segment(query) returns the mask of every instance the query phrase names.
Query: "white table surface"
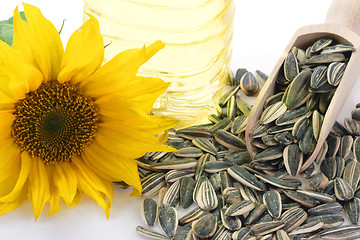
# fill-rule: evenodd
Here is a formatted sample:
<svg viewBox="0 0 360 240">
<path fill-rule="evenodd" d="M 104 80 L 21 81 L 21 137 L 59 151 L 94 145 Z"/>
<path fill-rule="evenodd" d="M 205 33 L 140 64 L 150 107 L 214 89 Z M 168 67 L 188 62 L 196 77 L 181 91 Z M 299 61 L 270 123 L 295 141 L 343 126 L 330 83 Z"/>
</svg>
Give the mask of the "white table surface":
<svg viewBox="0 0 360 240">
<path fill-rule="evenodd" d="M 97 205 L 95 201 L 84 195 L 77 207 L 68 207 L 61 203 L 61 211 L 49 217 L 46 215 L 50 206 L 46 205 L 40 218 L 35 222 L 29 201 L 25 202 L 21 207 L 0 217 L 0 239 L 9 240 L 21 239 L 32 240 L 41 240 L 46 239 L 61 240 L 84 239 L 88 240 L 139 239 L 146 239 L 135 232 L 136 225 L 143 225 L 139 211 L 140 198 L 129 197 L 130 190 L 116 189 L 109 220 L 107 220 L 103 209 Z M 235 0 L 236 4 L 235 29 L 233 44 L 233 50 L 232 69 L 244 67 L 251 71 L 260 70 L 269 74 L 296 30 L 300 27 L 323 22 L 331 0 L 304 0 L 300 1 L 278 0 Z M 61 36 L 65 43 L 72 32 L 81 25 L 82 17 L 82 0 L 27 0 L 26 2 L 35 5 L 40 8 L 44 15 L 59 29 L 63 19 L 67 20 Z M 360 89 L 359 80 L 339 116 L 339 120 L 349 116 L 356 103 L 360 102 L 360 96 L 355 89 Z M 0 19 L 6 19 L 11 16 L 15 7 L 21 1 L 9 1 L 1 0 L 0 9 Z"/>
</svg>

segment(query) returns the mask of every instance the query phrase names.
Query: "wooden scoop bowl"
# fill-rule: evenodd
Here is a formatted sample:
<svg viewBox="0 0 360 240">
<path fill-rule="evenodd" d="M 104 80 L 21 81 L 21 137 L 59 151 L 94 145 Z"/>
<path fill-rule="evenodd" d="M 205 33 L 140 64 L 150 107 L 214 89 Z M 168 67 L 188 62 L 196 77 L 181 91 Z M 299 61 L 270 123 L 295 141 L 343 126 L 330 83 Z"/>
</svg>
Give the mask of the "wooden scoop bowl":
<svg viewBox="0 0 360 240">
<path fill-rule="evenodd" d="M 326 23 L 322 24 L 306 26 L 298 29 L 281 56 L 274 69 L 270 75 L 256 101 L 249 116 L 245 135 L 246 145 L 251 157 L 253 157 L 254 148 L 251 143 L 253 139 L 249 135 L 250 131 L 259 119 L 263 111 L 263 107 L 266 99 L 274 94 L 276 80 L 281 70 L 282 72 L 282 66 L 289 51 L 294 47 L 305 49 L 318 39 L 325 37 L 329 37 L 341 43 L 350 44 L 355 47 L 355 51 L 352 53 L 341 81 L 337 88 L 332 100 L 325 115 L 315 150 L 309 158 L 305 160 L 301 168 L 300 172 L 305 170 L 314 161 L 329 133 L 355 82 L 359 78 L 360 72 L 360 0 L 334 0 L 328 11 L 326 19 Z"/>
</svg>

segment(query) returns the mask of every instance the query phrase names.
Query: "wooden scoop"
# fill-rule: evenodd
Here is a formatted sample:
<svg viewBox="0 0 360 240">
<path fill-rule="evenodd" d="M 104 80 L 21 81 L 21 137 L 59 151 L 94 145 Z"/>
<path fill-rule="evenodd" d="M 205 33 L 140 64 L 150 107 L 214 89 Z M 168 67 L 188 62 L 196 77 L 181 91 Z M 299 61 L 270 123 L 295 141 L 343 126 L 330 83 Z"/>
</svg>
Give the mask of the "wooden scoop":
<svg viewBox="0 0 360 240">
<path fill-rule="evenodd" d="M 360 0 L 334 0 L 328 11 L 325 24 L 313 25 L 303 27 L 298 29 L 284 51 L 271 74 L 266 82 L 253 107 L 249 117 L 245 134 L 246 145 L 251 157 L 253 156 L 254 148 L 251 143 L 253 139 L 248 135 L 254 125 L 259 119 L 261 115 L 265 101 L 268 97 L 274 94 L 276 80 L 279 74 L 279 72 L 283 70 L 282 66 L 288 53 L 294 47 L 305 49 L 317 40 L 324 37 L 329 37 L 341 43 L 350 44 L 355 47 L 355 51 L 352 53 L 341 81 L 337 88 L 332 100 L 325 115 L 315 150 L 309 158 L 305 160 L 303 165 L 300 171 L 304 171 L 315 159 L 328 135 L 355 82 L 360 75 Z"/>
</svg>

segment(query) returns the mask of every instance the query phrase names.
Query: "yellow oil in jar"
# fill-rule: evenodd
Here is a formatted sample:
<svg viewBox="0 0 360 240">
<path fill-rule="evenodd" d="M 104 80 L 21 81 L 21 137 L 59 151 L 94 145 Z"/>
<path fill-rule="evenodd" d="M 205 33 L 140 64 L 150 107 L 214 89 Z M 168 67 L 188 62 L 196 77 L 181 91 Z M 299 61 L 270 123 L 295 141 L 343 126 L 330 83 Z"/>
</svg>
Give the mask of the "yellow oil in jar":
<svg viewBox="0 0 360 240">
<path fill-rule="evenodd" d="M 99 20 L 101 32 L 104 38 L 104 44 L 111 43 L 105 50 L 105 60 L 110 59 L 121 51 L 131 48 L 140 48 L 157 40 L 162 41 L 167 45 L 140 68 L 139 75 L 156 77 L 171 83 L 169 89 L 156 102 L 153 109 L 153 113 L 175 117 L 181 120 L 179 127 L 206 121 L 206 117 L 213 109 L 213 103 L 217 99 L 228 76 L 231 54 L 231 44 L 233 29 L 234 4 L 232 0 L 84 0 L 84 11 L 92 14 Z"/>
</svg>

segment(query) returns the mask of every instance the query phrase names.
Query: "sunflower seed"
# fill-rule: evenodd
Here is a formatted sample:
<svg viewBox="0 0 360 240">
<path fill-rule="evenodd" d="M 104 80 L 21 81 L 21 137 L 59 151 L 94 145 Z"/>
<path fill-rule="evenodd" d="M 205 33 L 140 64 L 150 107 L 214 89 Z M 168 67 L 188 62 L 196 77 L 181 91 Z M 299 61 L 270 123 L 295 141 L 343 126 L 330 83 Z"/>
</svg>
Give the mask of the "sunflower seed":
<svg viewBox="0 0 360 240">
<path fill-rule="evenodd" d="M 359 132 L 358 125 L 355 120 L 349 118 L 345 118 L 344 121 L 344 126 L 347 131 L 350 135 L 355 136 L 359 135 Z"/>
<path fill-rule="evenodd" d="M 354 192 L 350 184 L 349 184 L 344 180 L 341 178 L 337 177 L 334 181 L 334 185 L 335 195 L 337 199 L 341 201 L 345 201 L 349 200 L 354 196 Z"/>
<path fill-rule="evenodd" d="M 250 72 L 246 72 L 242 77 L 240 80 L 240 87 L 243 92 L 248 96 L 256 96 L 259 94 L 260 90 L 260 85 L 258 79 Z"/>
<path fill-rule="evenodd" d="M 338 45 L 329 46 L 324 48 L 321 52 L 321 54 L 329 53 L 342 52 L 350 52 L 355 50 L 356 49 L 352 46 L 343 44 L 336 44 Z"/>
<path fill-rule="evenodd" d="M 154 163 L 151 167 L 154 169 L 161 170 L 174 169 L 179 170 L 191 168 L 195 167 L 197 163 L 197 160 L 194 158 L 175 158 L 170 160 L 158 163 Z"/>
<path fill-rule="evenodd" d="M 286 89 L 284 94 L 282 100 L 288 108 L 288 109 L 292 109 L 296 108 L 300 106 L 307 101 L 308 98 L 310 97 L 308 89 L 310 85 L 311 71 L 301 71 L 303 72 L 299 73 Z"/>
<path fill-rule="evenodd" d="M 219 174 L 217 173 L 213 173 L 215 174 L 211 174 L 209 178 L 209 180 L 211 183 L 215 191 L 219 190 L 220 188 L 221 190 L 221 179 Z"/>
<path fill-rule="evenodd" d="M 317 93 L 312 93 L 310 97 L 306 103 L 306 107 L 311 111 L 313 111 L 319 108 L 320 98 L 321 98 L 321 94 Z"/>
<path fill-rule="evenodd" d="M 233 88 L 228 91 L 224 94 L 223 94 L 218 103 L 219 105 L 219 106 L 223 107 L 226 106 L 227 103 L 232 96 L 236 95 L 238 91 L 240 88 L 240 86 L 237 86 Z"/>
<path fill-rule="evenodd" d="M 313 44 L 310 49 L 311 52 L 314 53 L 321 51 L 323 49 L 328 46 L 332 43 L 332 39 L 324 38 L 322 38 L 318 40 L 314 43 Z"/>
<path fill-rule="evenodd" d="M 173 240 L 192 240 L 191 226 L 189 226 L 177 232 L 174 237 Z"/>
<path fill-rule="evenodd" d="M 159 190 L 166 184 L 165 179 L 165 174 L 163 173 L 153 173 L 140 180 L 142 181 L 141 182 L 142 188 L 142 196 L 146 197 L 150 197 L 158 193 Z"/>
<path fill-rule="evenodd" d="M 305 188 L 305 189 L 310 190 L 321 192 L 328 184 L 329 183 L 329 179 L 321 172 L 320 172 L 316 174 L 315 174 L 306 185 Z M 323 163 L 325 162 L 324 160 Z"/>
<path fill-rule="evenodd" d="M 230 231 L 223 226 L 221 222 L 222 221 L 218 221 L 218 225 L 217 229 L 215 233 L 211 238 L 213 240 L 229 240 L 231 239 L 231 235 L 232 231 Z"/>
<path fill-rule="evenodd" d="M 264 105 L 264 109 L 270 106 L 271 105 L 275 104 L 277 102 L 281 101 L 282 98 L 284 94 L 284 92 L 280 92 L 271 96 L 266 99 Z"/>
<path fill-rule="evenodd" d="M 297 144 L 292 144 L 285 147 L 283 153 L 283 159 L 285 167 L 289 175 L 296 176 L 299 172 L 302 165 L 303 159 L 303 155 L 299 148 Z"/>
<path fill-rule="evenodd" d="M 323 191 L 323 193 L 330 195 L 334 195 L 335 194 L 334 191 L 334 180 L 330 180 L 328 185 Z"/>
<path fill-rule="evenodd" d="M 301 185 L 301 181 L 297 179 L 286 179 L 286 180 L 274 177 L 269 175 L 261 174 L 255 174 L 255 176 L 264 182 L 283 189 L 296 189 L 300 187 Z"/>
<path fill-rule="evenodd" d="M 290 240 L 290 237 L 289 236 L 284 230 L 280 229 L 278 230 L 277 230 L 273 236 L 273 238 L 271 239 L 276 240 Z"/>
<path fill-rule="evenodd" d="M 305 154 L 310 155 L 314 151 L 316 144 L 316 140 L 313 133 L 313 126 L 310 125 L 305 131 L 304 135 L 302 139 L 300 139 L 299 144 L 300 150 Z"/>
<path fill-rule="evenodd" d="M 200 219 L 193 221 L 192 226 L 192 231 L 195 235 L 196 236 L 200 238 L 208 238 L 214 235 L 216 231 L 217 227 L 217 217 L 211 214 L 207 214 L 203 216 Z"/>
<path fill-rule="evenodd" d="M 180 149 L 176 152 L 173 154 L 177 157 L 190 158 L 195 158 L 199 157 L 203 154 L 202 150 L 196 147 L 188 147 Z"/>
<path fill-rule="evenodd" d="M 267 146 L 274 146 L 278 144 L 278 143 L 274 138 L 275 135 L 268 134 L 268 135 L 263 136 L 261 139 L 263 143 Z"/>
<path fill-rule="evenodd" d="M 292 135 L 289 131 L 285 131 L 285 132 L 278 133 L 274 135 L 274 140 L 276 140 L 279 144 L 284 145 L 288 145 L 294 142 L 292 141 L 294 140 Z"/>
<path fill-rule="evenodd" d="M 160 227 L 164 233 L 170 237 L 172 237 L 175 235 L 178 224 L 178 214 L 175 208 L 170 206 L 165 206 L 167 207 L 160 208 L 159 212 L 159 216 L 158 218 Z"/>
<path fill-rule="evenodd" d="M 256 78 L 262 82 L 262 84 L 265 84 L 266 80 L 268 79 L 268 75 L 267 75 L 261 71 L 260 70 L 256 70 L 255 72 L 255 76 L 258 77 Z"/>
<path fill-rule="evenodd" d="M 225 214 L 225 215 L 230 216 L 237 216 L 242 215 L 246 213 L 251 211 L 251 210 L 255 208 L 255 204 L 252 202 L 248 200 L 245 200 L 238 202 L 231 205 L 226 209 Z"/>
<path fill-rule="evenodd" d="M 338 86 L 341 80 L 345 70 L 346 66 L 346 64 L 341 62 L 332 62 L 329 66 L 327 72 L 327 77 L 328 83 L 332 85 L 333 86 Z"/>
<path fill-rule="evenodd" d="M 246 149 L 245 140 L 242 138 L 240 138 L 226 131 L 222 130 L 218 130 L 215 134 L 214 137 L 216 141 L 225 147 L 231 149 L 235 150 Z"/>
<path fill-rule="evenodd" d="M 249 104 L 244 101 L 239 98 L 236 98 L 236 104 L 238 108 L 243 114 L 243 115 L 248 117 L 250 115 L 251 107 Z"/>
<path fill-rule="evenodd" d="M 316 231 L 320 229 L 324 226 L 324 223 L 322 222 L 309 222 L 293 230 L 289 233 L 289 236 L 292 236 L 300 234 L 308 233 Z"/>
<path fill-rule="evenodd" d="M 237 116 L 232 122 L 230 128 L 231 133 L 234 133 L 232 134 L 237 135 L 245 131 L 247 124 L 248 117 L 246 116 Z"/>
<path fill-rule="evenodd" d="M 217 153 L 215 146 L 212 143 L 212 142 L 205 138 L 196 138 L 192 140 L 193 145 L 205 152 L 212 153 L 210 154 L 216 155 Z"/>
<path fill-rule="evenodd" d="M 158 213 L 158 209 L 156 201 L 150 198 L 147 198 L 142 200 L 140 207 L 141 216 L 144 222 L 147 226 L 154 226 L 154 224 L 157 218 Z"/>
<path fill-rule="evenodd" d="M 307 190 L 297 190 L 297 192 L 301 193 L 318 200 L 321 202 L 335 202 L 336 200 L 337 199 L 333 196 L 325 193 L 318 192 Z"/>
<path fill-rule="evenodd" d="M 289 232 L 298 227 L 307 219 L 307 213 L 301 208 L 290 208 L 283 213 L 281 217 L 281 221 L 286 224 L 285 225 L 282 229 L 288 232 Z"/>
<path fill-rule="evenodd" d="M 348 226 L 343 226 L 332 229 L 325 230 L 325 231 L 319 234 L 320 237 L 326 239 L 345 239 L 358 238 L 360 235 L 360 226 L 354 225 L 346 225 Z"/>
<path fill-rule="evenodd" d="M 252 233 L 250 229 L 251 228 L 245 227 L 244 227 L 239 230 L 233 232 L 232 235 L 232 239 L 237 240 L 249 240 L 251 236 L 252 238 Z"/>
<path fill-rule="evenodd" d="M 265 125 L 274 121 L 284 115 L 287 110 L 287 108 L 285 104 L 283 102 L 279 101 L 280 102 L 275 103 L 272 105 L 271 105 L 264 110 L 260 118 L 260 123 Z"/>
<path fill-rule="evenodd" d="M 314 207 L 318 204 L 317 203 L 316 199 L 312 198 L 307 195 L 291 190 L 284 190 L 285 195 L 290 198 L 296 202 L 297 202 L 302 205 L 309 208 Z"/>
<path fill-rule="evenodd" d="M 351 160 L 346 166 L 343 173 L 343 178 L 351 187 L 354 191 L 356 190 L 360 180 L 360 162 L 359 162 L 355 160 Z"/>
<path fill-rule="evenodd" d="M 177 207 L 175 206 L 179 203 L 180 197 L 179 193 L 180 191 L 180 180 L 178 180 L 171 184 L 171 185 L 168 189 L 163 198 L 163 204 L 164 206 L 168 206 Z"/>
<path fill-rule="evenodd" d="M 233 204 L 241 201 L 242 199 L 239 189 L 238 189 L 234 187 L 228 187 L 230 188 L 226 188 L 223 193 L 225 201 L 230 204 Z"/>
<path fill-rule="evenodd" d="M 312 216 L 306 219 L 306 222 L 314 222 L 312 221 L 319 222 L 323 222 L 324 224 L 323 228 L 325 229 L 329 229 L 337 227 L 342 225 L 344 221 L 344 219 L 342 216 L 338 215 L 332 215 L 332 214 L 330 215 Z"/>
<path fill-rule="evenodd" d="M 181 179 L 180 184 L 180 205 L 185 209 L 189 207 L 193 202 L 193 198 L 192 197 L 194 192 L 195 184 L 196 184 L 194 179 L 190 177 L 185 177 Z"/>
<path fill-rule="evenodd" d="M 356 109 L 352 110 L 351 115 L 352 119 L 358 123 L 360 123 L 360 108 L 357 107 Z"/>
<path fill-rule="evenodd" d="M 188 223 L 200 218 L 205 212 L 201 208 L 197 207 L 192 210 L 188 212 L 183 216 L 179 219 L 179 225 L 182 226 L 187 224 Z"/>
<path fill-rule="evenodd" d="M 216 208 L 218 204 L 218 200 L 216 196 L 216 193 L 213 187 L 208 179 L 206 178 L 201 184 L 199 187 L 199 189 L 196 195 L 196 201 L 201 209 L 206 210 L 211 210 Z"/>
<path fill-rule="evenodd" d="M 263 184 L 256 179 L 256 177 L 255 177 L 242 167 L 237 165 L 236 165 L 227 169 L 228 174 L 233 178 L 240 182 L 242 184 L 246 186 L 254 189 L 259 191 L 263 191 L 265 190 Z"/>
<path fill-rule="evenodd" d="M 251 159 L 250 155 L 249 155 L 248 151 L 240 150 L 239 151 L 235 151 L 227 153 L 224 157 L 224 161 L 232 162 L 233 163 L 239 165 L 243 164 L 250 161 Z"/>
<path fill-rule="evenodd" d="M 234 165 L 235 164 L 230 162 L 224 161 L 215 161 L 213 162 L 209 162 L 205 163 L 203 168 L 204 170 L 205 171 L 209 173 L 216 173 L 225 170 L 230 167 Z"/>
<path fill-rule="evenodd" d="M 254 156 L 254 161 L 267 161 L 279 158 L 283 156 L 283 149 L 285 149 L 281 146 L 272 146 L 274 147 L 270 147 L 258 153 Z"/>
<path fill-rule="evenodd" d="M 268 213 L 274 218 L 279 218 L 281 214 L 282 210 L 282 206 L 281 199 L 280 195 L 278 191 L 273 190 L 266 192 L 263 196 L 263 201 L 267 208 Z"/>
<path fill-rule="evenodd" d="M 299 108 L 286 111 L 282 116 L 276 119 L 275 124 L 279 126 L 284 125 L 295 123 L 299 120 L 305 118 L 309 117 L 311 114 L 311 113 L 308 108 L 304 106 Z"/>
<path fill-rule="evenodd" d="M 328 215 L 333 215 L 340 214 L 340 213 L 343 209 L 342 205 L 340 203 L 336 202 L 328 202 L 330 203 L 325 203 L 312 208 L 308 209 L 308 213 L 315 216 Z"/>
<path fill-rule="evenodd" d="M 234 84 L 235 86 L 239 86 L 240 84 L 240 80 L 245 73 L 248 72 L 246 68 L 238 68 L 236 72 L 234 80 Z"/>
<path fill-rule="evenodd" d="M 278 126 L 276 125 L 269 128 L 268 128 L 266 132 L 269 134 L 274 134 L 286 131 L 292 131 L 292 130 L 294 126 L 294 124 L 290 124 L 288 125 Z"/>
<path fill-rule="evenodd" d="M 360 199 L 356 197 L 355 197 L 349 201 L 344 203 L 344 208 L 345 212 L 349 219 L 352 224 L 355 224 L 359 225 L 360 223 Z"/>
<path fill-rule="evenodd" d="M 269 222 L 265 222 L 256 224 L 250 227 L 250 230 L 256 235 L 262 236 L 267 234 L 270 233 L 277 231 L 277 230 L 282 228 L 286 224 L 281 221 L 273 221 Z"/>
<path fill-rule="evenodd" d="M 284 75 L 287 80 L 291 81 L 299 74 L 299 70 L 297 58 L 293 52 L 289 52 L 285 60 L 284 65 Z"/>
<path fill-rule="evenodd" d="M 229 129 L 231 125 L 231 120 L 232 122 L 231 118 L 227 117 L 225 118 L 224 118 L 217 123 L 213 125 L 209 128 L 210 131 L 215 132 L 218 130 L 223 130 L 225 131 Z"/>
<path fill-rule="evenodd" d="M 353 142 L 353 140 L 352 136 L 348 135 L 344 135 L 346 136 L 341 137 L 340 146 L 338 152 L 338 156 L 342 157 L 343 158 L 347 158 L 351 150 Z"/>
<path fill-rule="evenodd" d="M 215 124 L 219 122 L 221 119 L 218 115 L 214 114 L 210 114 L 209 116 L 208 114 L 208 120 L 213 123 Z"/>
<path fill-rule="evenodd" d="M 172 170 L 166 173 L 165 178 L 166 182 L 171 183 L 181 179 L 185 177 L 193 177 L 195 174 L 194 169 L 186 169 L 184 170 Z"/>
<path fill-rule="evenodd" d="M 197 179 L 202 175 L 203 171 L 203 167 L 206 162 L 216 161 L 216 158 L 210 154 L 206 153 L 201 156 L 198 161 L 195 168 L 195 180 L 199 180 Z"/>
<path fill-rule="evenodd" d="M 252 192 L 251 188 L 246 187 L 240 184 L 238 190 L 239 188 L 239 191 L 241 195 L 244 200 L 248 200 L 254 203 L 257 203 L 256 195 L 255 197 L 253 190 Z"/>
<path fill-rule="evenodd" d="M 324 53 L 326 54 L 322 54 L 314 56 L 305 61 L 304 63 L 302 62 L 298 63 L 301 65 L 305 64 L 306 66 L 313 65 L 330 63 L 335 62 L 340 62 L 344 60 L 345 60 L 345 56 L 341 53 Z"/>
<path fill-rule="evenodd" d="M 305 118 L 298 120 L 294 125 L 294 126 L 292 130 L 292 135 L 294 139 L 294 142 L 301 140 L 304 135 L 309 124 L 309 120 L 306 118 Z"/>
<path fill-rule="evenodd" d="M 330 180 L 334 179 L 336 177 L 337 165 L 336 159 L 335 157 L 331 157 L 323 160 L 320 166 L 320 169 L 323 174 Z"/>
<path fill-rule="evenodd" d="M 149 238 L 161 240 L 170 240 L 171 238 L 167 236 L 157 232 L 149 228 L 144 227 L 140 226 L 137 226 L 136 229 L 137 232 L 142 235 Z"/>
<path fill-rule="evenodd" d="M 266 210 L 266 208 L 265 204 L 258 204 L 260 205 L 256 205 L 254 209 L 250 211 L 248 215 L 245 219 L 244 221 L 244 225 L 250 225 L 252 224 L 261 217 Z"/>
<path fill-rule="evenodd" d="M 313 134 L 315 139 L 318 140 L 320 133 L 324 117 L 324 116 L 320 114 L 317 110 L 314 110 L 312 116 L 312 120 Z"/>
<path fill-rule="evenodd" d="M 226 116 L 232 120 L 236 117 L 237 111 L 236 100 L 235 96 L 232 96 L 227 103 L 226 108 Z"/>
<path fill-rule="evenodd" d="M 224 227 L 229 230 L 234 231 L 239 230 L 241 228 L 242 224 L 240 218 L 237 216 L 229 216 L 225 214 L 226 208 L 222 208 L 220 211 L 221 215 L 221 220 L 222 222 Z"/>
<path fill-rule="evenodd" d="M 311 74 L 310 87 L 317 89 L 324 85 L 327 81 L 327 67 L 325 66 L 319 66 L 315 68 L 314 69 L 312 75 Z"/>
</svg>

